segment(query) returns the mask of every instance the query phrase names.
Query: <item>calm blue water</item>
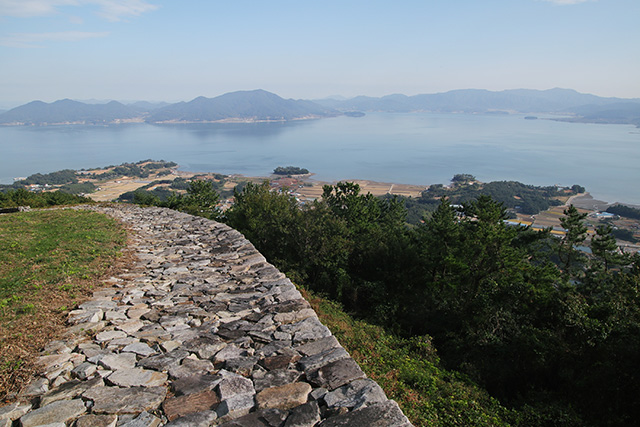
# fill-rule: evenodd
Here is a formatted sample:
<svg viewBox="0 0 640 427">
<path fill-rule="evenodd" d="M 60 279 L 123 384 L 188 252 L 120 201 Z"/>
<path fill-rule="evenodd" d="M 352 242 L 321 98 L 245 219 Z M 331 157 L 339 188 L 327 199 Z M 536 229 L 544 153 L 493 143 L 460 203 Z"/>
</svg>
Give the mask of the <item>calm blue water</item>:
<svg viewBox="0 0 640 427">
<path fill-rule="evenodd" d="M 524 120 L 522 116 L 443 114 L 418 113 L 402 114 L 377 113 L 360 118 L 343 117 L 287 123 L 170 125 L 131 124 L 114 126 L 0 127 L 0 183 L 10 183 L 14 177 L 59 170 L 98 167 L 150 158 L 176 161 L 183 170 L 243 174 L 251 176 L 267 176 L 275 167 L 291 165 L 308 168 L 320 180 L 368 179 L 387 182 L 419 184 L 447 183 L 455 173 L 471 173 L 482 181 L 515 180 L 534 185 L 583 185 L 598 199 L 640 204 L 640 129 L 624 125 L 573 124 L 543 120 Z"/>
</svg>

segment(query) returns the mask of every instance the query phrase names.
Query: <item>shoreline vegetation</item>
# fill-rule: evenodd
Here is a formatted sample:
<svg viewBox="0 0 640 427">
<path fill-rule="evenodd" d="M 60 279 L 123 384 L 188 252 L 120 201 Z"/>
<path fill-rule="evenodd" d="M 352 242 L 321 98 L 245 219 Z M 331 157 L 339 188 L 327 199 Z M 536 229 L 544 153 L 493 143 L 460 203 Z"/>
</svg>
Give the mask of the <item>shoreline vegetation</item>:
<svg viewBox="0 0 640 427">
<path fill-rule="evenodd" d="M 306 169 L 295 166 L 277 166 L 268 177 L 251 177 L 238 174 L 230 175 L 181 171 L 175 162 L 148 160 L 77 171 L 64 170 L 46 174 L 37 174 L 18 180 L 12 186 L 0 185 L 0 191 L 19 188 L 33 192 L 43 192 L 51 198 L 62 192 L 67 196 L 80 195 L 96 202 L 118 201 L 148 204 L 175 203 L 187 193 L 191 182 L 201 180 L 209 182 L 214 192 L 218 194 L 217 209 L 223 212 L 233 206 L 235 192 L 240 192 L 248 183 L 257 185 L 269 180 L 272 191 L 287 192 L 301 205 L 311 204 L 323 197 L 324 188 L 338 183 L 316 180 L 313 174 Z M 590 237 L 595 234 L 597 227 L 604 224 L 612 226 L 616 236 L 626 250 L 640 249 L 640 221 L 618 216 L 609 216 L 600 214 L 613 206 L 626 206 L 632 210 L 640 207 L 626 203 L 609 203 L 594 199 L 582 186 L 562 187 L 556 186 L 538 187 L 513 181 L 479 182 L 471 174 L 456 174 L 449 184 L 416 185 L 380 182 L 368 180 L 351 180 L 345 181 L 358 185 L 362 193 L 389 200 L 396 198 L 402 202 L 407 210 L 407 223 L 415 226 L 430 218 L 444 196 L 451 204 L 461 206 L 472 201 L 481 194 L 487 194 L 507 208 L 509 224 L 530 227 L 535 230 L 551 229 L 552 234 L 563 236 L 565 231 L 560 222 L 563 209 L 572 204 L 583 213 L 589 215 L 588 228 Z M 28 200 L 26 193 L 21 196 L 23 200 Z"/>
</svg>

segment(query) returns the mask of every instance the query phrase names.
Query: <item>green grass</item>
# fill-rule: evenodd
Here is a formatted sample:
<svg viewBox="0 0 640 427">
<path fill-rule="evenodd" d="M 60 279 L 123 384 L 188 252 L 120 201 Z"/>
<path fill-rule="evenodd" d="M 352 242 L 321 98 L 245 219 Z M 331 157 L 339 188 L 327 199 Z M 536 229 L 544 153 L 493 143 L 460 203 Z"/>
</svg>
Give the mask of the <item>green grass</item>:
<svg viewBox="0 0 640 427">
<path fill-rule="evenodd" d="M 0 266 L 0 307 L 5 307 L 22 301 L 26 295 L 45 286 L 54 284 L 69 289 L 73 280 L 88 279 L 100 275 L 108 265 L 98 260 L 105 258 L 109 259 L 117 255 L 118 250 L 125 241 L 125 234 L 115 221 L 101 214 L 85 211 L 59 210 L 29 212 L 0 216 L 0 258 L 3 262 Z"/>
<path fill-rule="evenodd" d="M 390 334 L 382 328 L 352 318 L 342 311 L 339 305 L 328 300 L 303 291 L 320 318 L 370 378 L 374 379 L 385 391 L 389 398 L 397 401 L 405 414 L 415 426 L 510 426 L 509 420 L 516 420 L 518 414 L 500 405 L 498 401 L 490 397 L 486 392 L 458 373 L 448 371 L 442 368 L 436 352 L 428 337 L 405 339 Z"/>
<path fill-rule="evenodd" d="M 45 210 L 4 215 L 0 215 L 0 401 L 18 391 L 24 382 L 30 378 L 34 370 L 33 359 L 47 342 L 57 338 L 57 334 L 63 330 L 67 311 L 80 301 L 87 298 L 95 287 L 102 285 L 100 278 L 115 266 L 127 261 L 127 257 L 121 257 L 121 250 L 126 242 L 126 233 L 116 221 L 101 214 L 85 211 L 61 210 Z"/>
</svg>

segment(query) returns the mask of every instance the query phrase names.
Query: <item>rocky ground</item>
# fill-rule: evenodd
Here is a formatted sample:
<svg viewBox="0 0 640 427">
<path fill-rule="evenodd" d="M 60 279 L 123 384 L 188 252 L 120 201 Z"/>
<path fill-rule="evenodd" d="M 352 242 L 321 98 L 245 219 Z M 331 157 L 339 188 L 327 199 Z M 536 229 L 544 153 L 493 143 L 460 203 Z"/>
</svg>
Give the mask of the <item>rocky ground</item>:
<svg viewBox="0 0 640 427">
<path fill-rule="evenodd" d="M 63 339 L 49 343 L 39 358 L 42 373 L 21 392 L 18 402 L 0 408 L 0 426 L 212 426 L 411 426 L 396 403 L 387 399 L 382 389 L 366 376 L 335 339 L 289 280 L 265 260 L 241 234 L 222 224 L 165 209 L 114 205 L 105 207 L 90 207 L 120 219 L 133 230 L 132 244 L 138 259 L 135 270 L 109 280 L 110 287 L 96 291 L 93 298 L 70 313 L 68 329 Z"/>
</svg>

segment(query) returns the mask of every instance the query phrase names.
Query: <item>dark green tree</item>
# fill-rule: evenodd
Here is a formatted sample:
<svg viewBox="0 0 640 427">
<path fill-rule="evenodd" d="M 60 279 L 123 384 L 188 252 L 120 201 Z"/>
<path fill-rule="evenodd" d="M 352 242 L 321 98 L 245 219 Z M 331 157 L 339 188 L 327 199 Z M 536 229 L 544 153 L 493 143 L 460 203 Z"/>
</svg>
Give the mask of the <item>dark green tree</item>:
<svg viewBox="0 0 640 427">
<path fill-rule="evenodd" d="M 212 181 L 202 180 L 192 180 L 189 184 L 186 194 L 173 193 L 165 203 L 158 203 L 158 204 L 193 215 L 201 216 L 206 218 L 215 220 L 220 218 L 220 211 L 217 206 L 219 201 L 219 196 L 214 187 Z"/>
<path fill-rule="evenodd" d="M 558 248 L 558 254 L 561 262 L 561 266 L 565 277 L 568 278 L 574 277 L 581 269 L 581 263 L 584 259 L 584 255 L 576 248 L 586 240 L 587 234 L 587 228 L 584 221 L 587 215 L 586 213 L 580 213 L 573 204 L 563 211 L 565 216 L 560 219 L 561 226 L 565 229 L 565 233 Z"/>
<path fill-rule="evenodd" d="M 234 191 L 235 204 L 225 213 L 227 223 L 232 227 L 240 231 L 272 262 L 285 271 L 293 270 L 299 261 L 296 243 L 300 221 L 301 212 L 298 207 L 296 199 L 287 192 L 279 191 L 272 191 L 269 182 L 265 181 L 261 184 L 248 183 L 240 192 Z"/>
<path fill-rule="evenodd" d="M 612 233 L 612 225 L 597 226 L 596 234 L 591 241 L 591 250 L 597 263 L 601 263 L 604 267 L 605 271 L 608 271 L 611 266 L 623 262 L 623 256 L 619 249 L 615 238 Z"/>
</svg>

